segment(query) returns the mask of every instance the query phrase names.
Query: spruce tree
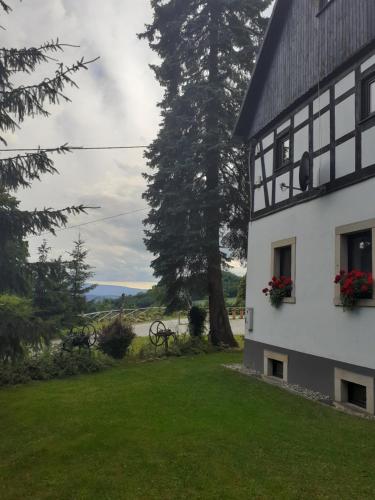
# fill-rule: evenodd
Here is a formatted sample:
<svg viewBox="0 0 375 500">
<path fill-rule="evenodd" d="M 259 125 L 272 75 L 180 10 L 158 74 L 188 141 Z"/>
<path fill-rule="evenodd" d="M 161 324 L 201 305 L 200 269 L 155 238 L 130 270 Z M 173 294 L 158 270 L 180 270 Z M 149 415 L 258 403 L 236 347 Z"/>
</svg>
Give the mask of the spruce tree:
<svg viewBox="0 0 375 500">
<path fill-rule="evenodd" d="M 70 274 L 69 283 L 72 306 L 72 311 L 75 316 L 85 312 L 87 303 L 86 298 L 86 294 L 90 291 L 94 289 L 97 285 L 88 285 L 88 280 L 95 274 L 92 272 L 92 268 L 86 261 L 88 251 L 84 247 L 84 242 L 79 235 L 77 242 L 75 240 L 73 250 L 69 253 L 71 260 L 68 264 L 69 276 Z"/>
<path fill-rule="evenodd" d="M 52 149 L 19 154 L 0 158 L 0 278 L 5 279 L 0 288 L 7 291 L 19 293 L 27 288 L 22 277 L 22 269 L 25 265 L 28 251 L 25 239 L 28 235 L 48 231 L 54 233 L 55 229 L 66 224 L 69 215 L 84 212 L 86 208 L 82 205 L 66 207 L 62 209 L 41 208 L 31 211 L 21 210 L 16 199 L 13 195 L 19 188 L 30 188 L 33 181 L 40 181 L 43 174 L 57 174 L 51 154 L 67 154 L 70 150 L 66 144 Z M 86 68 L 91 61 L 80 60 L 68 67 L 58 64 L 54 75 L 38 83 L 28 83 L 26 78 L 37 69 L 41 63 L 56 61 L 52 56 L 64 50 L 66 46 L 57 39 L 37 47 L 21 48 L 0 48 L 0 143 L 7 145 L 5 134 L 15 132 L 26 118 L 40 116 L 47 117 L 49 114 L 45 108 L 46 104 L 58 104 L 70 100 L 64 93 L 65 88 L 77 86 L 71 76 L 75 73 Z M 0 10 L 8 14 L 11 10 L 10 5 L 0 0 Z M 15 75 L 18 82 L 22 73 L 26 79 L 21 86 L 14 83 Z M 17 257 L 13 258 L 10 248 L 14 249 L 14 253 Z"/>
<path fill-rule="evenodd" d="M 51 249 L 47 245 L 46 239 L 44 240 L 38 250 L 39 257 L 37 262 L 32 264 L 33 276 L 33 304 L 36 311 L 36 315 L 44 320 L 49 321 L 56 327 L 64 326 L 70 324 L 71 314 L 71 306 L 69 286 L 69 276 L 67 268 L 67 263 L 63 261 L 61 256 L 56 259 L 50 259 L 49 254 Z"/>
<path fill-rule="evenodd" d="M 151 208 L 146 220 L 147 228 L 145 241 L 147 248 L 156 256 L 152 263 L 155 275 L 161 278 L 161 284 L 166 286 L 170 300 L 182 288 L 205 283 L 209 297 L 210 331 L 212 342 L 235 345 L 225 305 L 222 281 L 222 268 L 227 261 L 222 238 L 237 257 L 243 257 L 245 252 L 249 205 L 245 148 L 233 142 L 231 135 L 267 21 L 261 14 L 271 1 L 263 0 L 151 0 L 154 16 L 153 21 L 139 37 L 147 39 L 151 48 L 158 54 L 161 64 L 151 66 L 159 83 L 164 89 L 164 97 L 160 104 L 162 119 L 160 131 L 146 155 L 152 173 L 145 175 L 148 185 L 144 196 Z"/>
</svg>

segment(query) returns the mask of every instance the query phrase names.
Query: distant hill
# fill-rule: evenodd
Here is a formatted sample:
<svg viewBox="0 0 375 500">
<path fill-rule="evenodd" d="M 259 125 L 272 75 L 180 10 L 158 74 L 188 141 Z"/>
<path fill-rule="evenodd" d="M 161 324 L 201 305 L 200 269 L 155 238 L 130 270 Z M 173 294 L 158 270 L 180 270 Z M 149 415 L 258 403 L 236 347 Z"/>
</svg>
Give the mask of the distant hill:
<svg viewBox="0 0 375 500">
<path fill-rule="evenodd" d="M 134 296 L 140 293 L 144 292 L 144 290 L 140 289 L 119 286 L 107 285 L 98 285 L 95 289 L 91 290 L 86 296 L 87 299 L 90 300 L 105 298 L 111 298 L 115 299 L 120 298 L 122 294 Z"/>
</svg>

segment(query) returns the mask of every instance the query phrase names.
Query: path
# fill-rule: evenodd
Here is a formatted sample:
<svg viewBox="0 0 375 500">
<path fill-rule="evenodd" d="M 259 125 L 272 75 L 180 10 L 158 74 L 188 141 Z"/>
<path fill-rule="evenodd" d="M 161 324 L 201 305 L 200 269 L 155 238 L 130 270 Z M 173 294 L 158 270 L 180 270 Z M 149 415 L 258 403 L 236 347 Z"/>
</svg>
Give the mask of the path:
<svg viewBox="0 0 375 500">
<path fill-rule="evenodd" d="M 166 320 L 162 320 L 166 327 L 174 331 L 179 331 L 180 334 L 186 331 L 187 325 L 187 318 L 181 318 L 181 325 L 178 325 L 178 319 Z M 134 324 L 134 329 L 137 336 L 143 337 L 148 336 L 151 322 L 145 323 Z M 234 334 L 239 335 L 244 334 L 244 329 L 245 325 L 244 320 L 238 319 L 232 320 L 231 318 L 230 323 Z"/>
</svg>

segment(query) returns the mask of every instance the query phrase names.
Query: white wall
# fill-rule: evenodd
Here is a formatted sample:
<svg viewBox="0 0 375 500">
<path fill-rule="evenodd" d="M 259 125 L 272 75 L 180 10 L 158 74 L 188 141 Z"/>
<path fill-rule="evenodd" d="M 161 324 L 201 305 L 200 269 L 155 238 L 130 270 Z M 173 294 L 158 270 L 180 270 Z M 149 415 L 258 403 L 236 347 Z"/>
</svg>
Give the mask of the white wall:
<svg viewBox="0 0 375 500">
<path fill-rule="evenodd" d="M 335 249 L 335 227 L 368 219 L 375 217 L 375 177 L 364 182 L 263 218 L 250 224 L 249 229 L 249 243 L 247 283 L 247 307 L 254 307 L 254 331 L 245 335 L 252 340 L 371 368 L 375 368 L 375 308 L 360 308 L 352 312 L 344 312 L 342 308 L 334 305 Z M 296 280 L 295 284 L 296 304 L 284 304 L 278 309 L 274 309 L 262 292 L 271 277 L 271 242 L 296 236 Z"/>
</svg>

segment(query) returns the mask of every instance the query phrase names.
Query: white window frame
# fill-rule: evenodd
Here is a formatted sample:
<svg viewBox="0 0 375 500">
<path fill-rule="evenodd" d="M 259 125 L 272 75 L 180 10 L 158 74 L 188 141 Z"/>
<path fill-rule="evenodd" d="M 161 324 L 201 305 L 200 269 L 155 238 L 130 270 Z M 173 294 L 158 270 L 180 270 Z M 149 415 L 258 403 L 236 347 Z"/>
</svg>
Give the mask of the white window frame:
<svg viewBox="0 0 375 500">
<path fill-rule="evenodd" d="M 355 223 L 340 226 L 335 229 L 335 271 L 336 275 L 340 273 L 340 270 L 347 270 L 347 265 L 348 257 L 347 253 L 346 236 L 362 231 L 371 230 L 372 234 L 372 272 L 374 276 L 375 264 L 375 218 Z M 361 299 L 356 302 L 356 306 L 363 307 L 375 307 L 375 288 L 373 291 L 373 298 L 369 299 Z M 340 295 L 340 284 L 336 284 L 335 287 L 334 304 L 337 306 L 342 306 Z"/>
<path fill-rule="evenodd" d="M 278 274 L 277 270 L 279 269 L 279 256 L 277 250 L 283 247 L 291 246 L 291 277 L 293 284 L 291 293 L 291 297 L 287 297 L 283 298 L 283 303 L 296 304 L 296 292 L 295 294 L 296 286 L 296 237 L 292 237 L 290 238 L 276 241 L 271 243 L 271 277 Z"/>
<path fill-rule="evenodd" d="M 288 379 L 288 355 L 276 352 L 269 351 L 264 349 L 264 375 L 272 378 L 272 360 L 279 361 L 283 363 L 283 379 L 276 379 L 278 380 L 282 380 L 287 383 Z"/>
<path fill-rule="evenodd" d="M 360 410 L 365 411 L 371 414 L 375 414 L 374 399 L 374 377 L 364 375 L 337 368 L 334 369 L 334 381 L 335 399 L 337 402 L 347 404 Z M 348 402 L 347 388 L 345 382 L 349 382 L 361 385 L 366 387 L 366 409 L 359 407 Z"/>
</svg>

